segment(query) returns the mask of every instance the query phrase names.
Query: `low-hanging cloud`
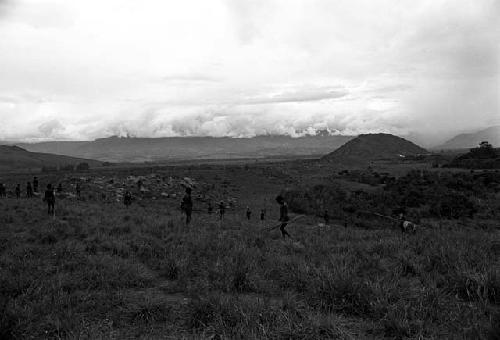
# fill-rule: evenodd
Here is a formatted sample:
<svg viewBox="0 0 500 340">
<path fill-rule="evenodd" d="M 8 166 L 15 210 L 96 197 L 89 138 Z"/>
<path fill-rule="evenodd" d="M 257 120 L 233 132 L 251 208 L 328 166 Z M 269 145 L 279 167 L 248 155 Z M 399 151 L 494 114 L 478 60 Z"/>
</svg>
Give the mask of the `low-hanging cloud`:
<svg viewBox="0 0 500 340">
<path fill-rule="evenodd" d="M 227 0 L 170 2 L 119 0 L 100 1 L 96 0 L 0 0 L 0 139 L 90 139 L 117 134 L 149 137 L 202 135 L 244 137 L 262 134 L 287 134 L 295 136 L 325 129 L 334 133 L 351 134 L 382 131 L 400 134 L 420 134 L 429 143 L 438 143 L 460 131 L 483 128 L 499 120 L 499 57 L 500 26 L 496 23 L 500 13 L 499 1 L 425 0 L 416 2 L 356 0 L 351 1 L 253 0 L 231 1 Z"/>
</svg>

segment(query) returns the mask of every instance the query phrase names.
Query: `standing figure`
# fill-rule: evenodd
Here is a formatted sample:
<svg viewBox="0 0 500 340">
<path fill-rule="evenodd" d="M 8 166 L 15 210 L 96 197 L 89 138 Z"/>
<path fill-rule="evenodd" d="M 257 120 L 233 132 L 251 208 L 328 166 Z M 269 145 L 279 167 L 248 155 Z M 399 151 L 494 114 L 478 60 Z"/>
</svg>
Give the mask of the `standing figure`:
<svg viewBox="0 0 500 340">
<path fill-rule="evenodd" d="M 280 195 L 275 198 L 277 202 L 280 206 L 280 217 L 279 221 L 281 222 L 280 229 L 281 232 L 284 239 L 287 236 L 291 238 L 290 234 L 285 230 L 289 220 L 288 212 L 288 208 L 287 204 L 284 199 L 281 195 Z"/>
<path fill-rule="evenodd" d="M 193 204 L 191 194 L 192 189 L 190 187 L 186 187 L 185 194 L 181 202 L 181 209 L 186 216 L 186 225 L 190 224 L 193 206 Z"/>
<path fill-rule="evenodd" d="M 127 208 L 131 205 L 132 201 L 132 196 L 130 191 L 128 190 L 127 190 L 124 195 L 124 204 Z"/>
<path fill-rule="evenodd" d="M 260 219 L 262 223 L 265 219 L 265 215 L 266 211 L 265 209 L 261 209 L 260 214 Z"/>
<path fill-rule="evenodd" d="M 81 196 L 81 188 L 80 183 L 77 183 L 76 186 L 76 194 L 79 199 Z"/>
<path fill-rule="evenodd" d="M 0 183 L 0 198 L 5 198 L 6 196 L 6 188 L 4 184 L 2 183 Z"/>
<path fill-rule="evenodd" d="M 63 183 L 59 183 L 57 187 L 57 192 L 60 193 L 63 191 L 62 184 Z"/>
<path fill-rule="evenodd" d="M 223 201 L 219 201 L 221 202 L 218 205 L 219 213 L 219 217 L 221 221 L 223 220 L 225 212 L 225 205 Z"/>
<path fill-rule="evenodd" d="M 329 223 L 329 218 L 330 218 L 327 210 L 325 210 L 324 213 L 323 217 L 324 219 L 325 225 L 328 225 Z"/>
<path fill-rule="evenodd" d="M 55 194 L 51 184 L 48 184 L 47 187 L 46 192 L 45 190 L 44 200 L 47 204 L 48 208 L 48 214 L 51 215 L 55 216 Z"/>
<path fill-rule="evenodd" d="M 212 203 L 210 200 L 208 203 L 208 214 L 212 214 L 213 212 L 213 208 Z"/>
<path fill-rule="evenodd" d="M 33 191 L 36 193 L 38 193 L 38 188 L 39 184 L 38 179 L 36 176 L 34 176 L 33 181 Z"/>
<path fill-rule="evenodd" d="M 252 215 L 251 209 L 247 206 L 246 210 L 246 214 L 247 220 L 250 220 L 251 218 L 251 213 Z"/>
<path fill-rule="evenodd" d="M 16 198 L 19 199 L 21 195 L 21 189 L 20 184 L 17 184 L 15 190 Z"/>
<path fill-rule="evenodd" d="M 27 182 L 26 191 L 26 197 L 28 198 L 32 198 L 33 196 L 33 191 L 32 187 L 31 182 Z"/>
</svg>

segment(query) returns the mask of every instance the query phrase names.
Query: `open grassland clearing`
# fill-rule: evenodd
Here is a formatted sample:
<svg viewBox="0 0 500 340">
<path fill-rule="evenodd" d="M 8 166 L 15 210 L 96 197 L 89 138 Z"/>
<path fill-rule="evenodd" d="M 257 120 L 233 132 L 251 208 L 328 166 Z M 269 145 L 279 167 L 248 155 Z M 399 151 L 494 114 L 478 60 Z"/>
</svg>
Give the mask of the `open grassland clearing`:
<svg viewBox="0 0 500 340">
<path fill-rule="evenodd" d="M 494 224 L 498 219 L 497 206 L 483 209 L 484 201 L 493 204 L 494 190 L 481 200 L 475 215 L 444 218 L 424 214 L 426 207 L 415 207 L 413 213 L 419 212 L 422 226 L 415 235 L 402 234 L 393 225 L 362 214 L 355 217 L 355 222 L 344 228 L 343 209 L 332 206 L 332 215 L 337 215 L 330 225 L 321 225 L 314 209 L 288 228 L 294 239 L 283 241 L 278 230 L 268 231 L 278 216 L 273 199 L 280 190 L 293 189 L 308 183 L 294 175 L 301 170 L 278 165 L 270 167 L 192 167 L 168 169 L 168 178 L 191 178 L 207 187 L 214 200 L 235 197 L 235 203 L 221 224 L 216 214 L 207 215 L 205 201 L 196 201 L 192 225 L 183 225 L 178 199 L 140 197 L 127 209 L 119 202 L 98 196 L 57 200 L 56 219 L 48 217 L 40 199 L 0 199 L 0 338 L 166 338 L 278 338 L 291 339 L 346 338 L 494 338 L 499 336 L 500 277 L 499 264 L 500 252 L 499 231 Z M 117 179 L 148 174 L 124 172 L 104 176 Z M 266 207 L 269 215 L 264 223 L 258 221 L 257 210 Z M 250 221 L 243 218 L 246 205 L 256 212 Z M 368 207 L 371 197 L 369 193 L 359 201 Z M 326 184 L 331 180 L 332 171 L 324 170 Z M 57 179 L 41 177 L 42 184 Z M 359 190 L 358 182 L 346 178 Z"/>
</svg>

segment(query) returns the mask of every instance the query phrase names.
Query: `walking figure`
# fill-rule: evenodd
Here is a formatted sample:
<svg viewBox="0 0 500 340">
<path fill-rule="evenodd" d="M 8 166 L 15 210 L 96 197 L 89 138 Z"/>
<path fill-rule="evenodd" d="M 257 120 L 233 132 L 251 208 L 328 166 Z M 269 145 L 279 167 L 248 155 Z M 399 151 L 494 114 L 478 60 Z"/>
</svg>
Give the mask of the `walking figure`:
<svg viewBox="0 0 500 340">
<path fill-rule="evenodd" d="M 262 223 L 265 219 L 265 213 L 266 213 L 265 209 L 261 209 L 260 214 L 260 219 Z"/>
<path fill-rule="evenodd" d="M 21 189 L 20 184 L 17 184 L 15 190 L 16 198 L 19 199 L 21 195 Z"/>
<path fill-rule="evenodd" d="M 325 225 L 328 225 L 329 223 L 329 218 L 330 218 L 327 210 L 325 210 L 324 213 L 323 217 L 325 222 Z"/>
<path fill-rule="evenodd" d="M 55 194 L 51 184 L 48 184 L 47 187 L 46 192 L 45 190 L 44 200 L 47 204 L 48 208 L 48 215 L 56 216 L 55 215 Z"/>
<path fill-rule="evenodd" d="M 208 203 L 208 213 L 210 216 L 213 212 L 213 208 L 212 203 L 210 200 Z"/>
<path fill-rule="evenodd" d="M 219 212 L 219 219 L 222 221 L 224 217 L 225 211 L 225 205 L 223 201 L 220 201 L 219 206 L 218 204 Z"/>
<path fill-rule="evenodd" d="M 291 238 L 290 234 L 285 230 L 289 220 L 288 211 L 288 206 L 284 199 L 281 195 L 280 195 L 275 198 L 277 202 L 280 206 L 280 217 L 279 221 L 281 222 L 280 228 L 279 228 L 282 234 L 283 239 L 287 236 Z"/>
<path fill-rule="evenodd" d="M 182 200 L 181 205 L 181 209 L 186 216 L 186 225 L 189 225 L 191 221 L 191 217 L 192 213 L 193 205 L 191 194 L 192 189 L 190 187 L 186 187 L 185 194 Z"/>
<path fill-rule="evenodd" d="M 38 188 L 39 184 L 38 179 L 36 176 L 34 176 L 33 181 L 33 191 L 36 193 L 38 193 Z"/>
<path fill-rule="evenodd" d="M 246 214 L 247 220 L 250 220 L 251 219 L 251 215 L 252 213 L 249 207 L 247 206 L 246 210 Z"/>
<path fill-rule="evenodd" d="M 77 183 L 76 186 L 76 194 L 79 199 L 81 196 L 81 188 L 80 183 Z"/>
<path fill-rule="evenodd" d="M 32 187 L 31 182 L 27 182 L 26 191 L 26 197 L 28 198 L 32 198 L 33 196 L 33 191 Z"/>
<path fill-rule="evenodd" d="M 132 196 L 130 191 L 128 190 L 127 190 L 124 195 L 124 204 L 127 208 L 131 205 L 132 201 Z"/>
<path fill-rule="evenodd" d="M 1 198 L 5 198 L 6 196 L 6 188 L 4 184 L 2 183 L 0 183 L 0 196 Z"/>
</svg>

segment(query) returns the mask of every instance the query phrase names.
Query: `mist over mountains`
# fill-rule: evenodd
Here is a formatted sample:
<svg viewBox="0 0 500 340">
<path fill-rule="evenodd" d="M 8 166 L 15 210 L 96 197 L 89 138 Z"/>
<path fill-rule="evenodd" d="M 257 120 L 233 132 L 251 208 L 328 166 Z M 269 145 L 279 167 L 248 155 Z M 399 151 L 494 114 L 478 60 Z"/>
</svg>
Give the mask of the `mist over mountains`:
<svg viewBox="0 0 500 340">
<path fill-rule="evenodd" d="M 258 136 L 250 138 L 210 137 L 178 137 L 156 138 L 138 138 L 116 137 L 102 138 L 91 141 L 60 141 L 36 143 L 22 143 L 18 145 L 30 151 L 50 153 L 113 162 L 134 162 L 157 161 L 179 159 L 256 158 L 280 156 L 304 156 L 323 155 L 336 149 L 355 136 L 330 135 L 326 133 L 319 133 L 315 135 L 308 135 L 296 138 L 284 135 L 268 136 Z"/>
<path fill-rule="evenodd" d="M 443 144 L 434 148 L 436 149 L 459 149 L 477 147 L 480 142 L 484 141 L 488 141 L 492 146 L 496 147 L 500 147 L 500 126 L 493 126 L 476 132 L 466 133 L 460 134 L 454 137 L 447 141 Z"/>
</svg>

